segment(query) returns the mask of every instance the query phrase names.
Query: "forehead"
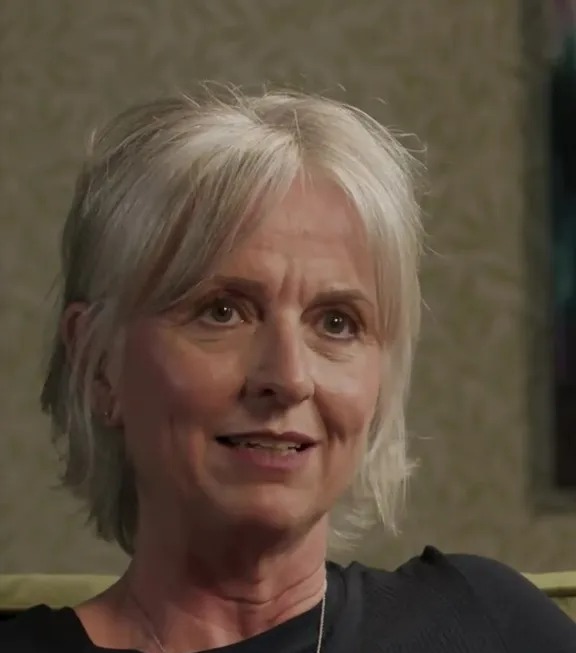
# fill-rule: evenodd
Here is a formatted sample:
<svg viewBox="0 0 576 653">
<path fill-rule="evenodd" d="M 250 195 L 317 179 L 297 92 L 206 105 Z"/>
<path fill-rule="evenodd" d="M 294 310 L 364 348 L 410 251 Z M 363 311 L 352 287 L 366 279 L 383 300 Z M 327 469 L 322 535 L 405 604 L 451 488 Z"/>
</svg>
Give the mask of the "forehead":
<svg viewBox="0 0 576 653">
<path fill-rule="evenodd" d="M 286 195 L 265 218 L 269 232 L 273 227 L 277 230 L 282 229 L 283 233 L 299 236 L 312 236 L 320 232 L 326 237 L 347 238 L 353 236 L 363 240 L 364 232 L 364 226 L 359 214 L 348 199 L 345 192 L 333 182 L 320 179 L 307 184 L 300 182 L 293 183 Z"/>
<path fill-rule="evenodd" d="M 227 258 L 225 267 L 240 263 L 249 263 L 252 259 L 255 265 L 262 264 L 261 258 L 283 256 L 293 261 L 307 259 L 309 264 L 322 261 L 326 264 L 340 262 L 342 267 L 354 267 L 358 273 L 368 274 L 372 272 L 372 257 L 363 220 L 346 196 L 345 192 L 332 182 L 321 180 L 310 184 L 294 183 L 282 200 L 271 208 L 259 221 L 252 231 L 238 244 Z"/>
</svg>

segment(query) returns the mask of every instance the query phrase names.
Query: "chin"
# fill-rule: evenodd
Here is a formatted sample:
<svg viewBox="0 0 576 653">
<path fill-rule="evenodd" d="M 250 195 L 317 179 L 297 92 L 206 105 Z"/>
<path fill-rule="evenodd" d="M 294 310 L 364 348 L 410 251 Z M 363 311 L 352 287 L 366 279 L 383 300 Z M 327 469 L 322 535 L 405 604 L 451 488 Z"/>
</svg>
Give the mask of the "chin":
<svg viewBox="0 0 576 653">
<path fill-rule="evenodd" d="M 286 497 L 287 491 L 275 492 L 267 488 L 265 495 L 257 496 L 246 496 L 242 497 L 240 492 L 232 501 L 220 506 L 220 511 L 225 514 L 226 519 L 233 529 L 245 529 L 253 534 L 257 532 L 260 537 L 284 538 L 293 537 L 310 529 L 321 518 L 321 514 L 311 510 L 311 502 L 295 496 Z"/>
</svg>

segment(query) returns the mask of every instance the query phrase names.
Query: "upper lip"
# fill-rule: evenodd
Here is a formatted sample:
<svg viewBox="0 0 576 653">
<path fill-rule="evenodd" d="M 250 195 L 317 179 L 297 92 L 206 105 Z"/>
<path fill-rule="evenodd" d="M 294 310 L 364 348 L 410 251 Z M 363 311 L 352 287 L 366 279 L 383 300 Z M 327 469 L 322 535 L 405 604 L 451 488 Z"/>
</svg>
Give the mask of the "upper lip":
<svg viewBox="0 0 576 653">
<path fill-rule="evenodd" d="M 222 434 L 216 437 L 223 438 L 245 437 L 247 438 L 251 437 L 259 439 L 272 439 L 284 442 L 290 442 L 299 445 L 307 445 L 309 446 L 317 444 L 317 441 L 313 438 L 301 432 L 293 431 L 278 432 L 270 430 L 258 430 L 254 431 L 232 432 Z"/>
</svg>

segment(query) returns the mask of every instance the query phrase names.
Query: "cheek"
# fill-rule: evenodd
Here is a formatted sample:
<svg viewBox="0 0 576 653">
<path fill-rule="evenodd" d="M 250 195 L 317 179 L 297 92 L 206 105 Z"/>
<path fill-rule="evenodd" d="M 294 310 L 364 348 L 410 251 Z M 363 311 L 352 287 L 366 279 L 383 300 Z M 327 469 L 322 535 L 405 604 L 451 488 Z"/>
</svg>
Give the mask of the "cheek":
<svg viewBox="0 0 576 653">
<path fill-rule="evenodd" d="M 137 431 L 139 437 L 145 432 L 153 437 L 172 429 L 188 432 L 209 430 L 212 423 L 220 417 L 237 395 L 237 384 L 229 356 L 224 360 L 195 351 L 190 345 L 185 346 L 179 343 L 146 344 L 137 342 L 126 347 L 119 398 L 126 429 L 131 432 Z"/>
<path fill-rule="evenodd" d="M 330 434 L 344 441 L 348 444 L 361 444 L 368 430 L 376 408 L 382 377 L 382 356 L 379 350 L 355 360 L 344 370 L 334 371 L 333 369 L 326 373 L 324 382 L 319 397 L 327 423 L 327 428 Z"/>
</svg>

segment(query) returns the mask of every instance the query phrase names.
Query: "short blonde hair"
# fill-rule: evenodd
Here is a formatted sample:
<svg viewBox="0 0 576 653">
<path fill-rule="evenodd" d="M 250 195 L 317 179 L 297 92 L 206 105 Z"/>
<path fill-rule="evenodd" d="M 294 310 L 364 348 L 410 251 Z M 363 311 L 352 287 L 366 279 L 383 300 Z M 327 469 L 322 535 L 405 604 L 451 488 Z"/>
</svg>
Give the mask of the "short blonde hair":
<svg viewBox="0 0 576 653">
<path fill-rule="evenodd" d="M 60 330 L 56 327 L 41 399 L 43 410 L 51 416 L 55 439 L 63 448 L 65 467 L 62 482 L 84 500 L 98 535 L 132 553 L 139 512 L 134 477 L 122 439 L 93 414 L 91 390 L 100 360 L 120 334 L 127 319 L 139 311 L 162 312 L 190 290 L 238 240 L 248 214 L 266 210 L 266 203 L 282 197 L 298 174 L 320 174 L 333 180 L 345 193 L 365 223 L 374 251 L 380 306 L 390 352 L 385 393 L 381 393 L 363 458 L 348 493 L 334 509 L 331 546 L 351 542 L 363 529 L 380 521 L 393 530 L 411 467 L 407 454 L 404 409 L 420 315 L 418 268 L 421 238 L 420 214 L 414 191 L 415 160 L 389 131 L 359 109 L 326 98 L 294 92 L 269 92 L 249 96 L 230 89 L 221 94 L 208 93 L 200 100 L 184 96 L 147 103 L 124 112 L 93 137 L 81 172 L 62 236 L 62 288 L 56 315 L 58 324 L 67 305 L 77 301 L 88 302 L 91 314 L 90 327 L 73 362 L 68 360 Z"/>
</svg>

